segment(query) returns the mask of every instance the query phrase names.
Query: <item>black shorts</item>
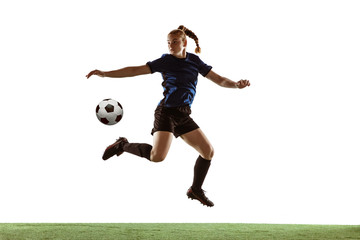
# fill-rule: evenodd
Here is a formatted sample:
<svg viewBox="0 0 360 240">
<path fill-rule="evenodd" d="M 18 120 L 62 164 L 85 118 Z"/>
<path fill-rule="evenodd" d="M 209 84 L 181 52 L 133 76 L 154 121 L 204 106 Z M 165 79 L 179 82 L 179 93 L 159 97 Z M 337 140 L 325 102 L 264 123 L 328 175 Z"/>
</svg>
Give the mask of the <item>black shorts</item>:
<svg viewBox="0 0 360 240">
<path fill-rule="evenodd" d="M 154 117 L 155 117 L 154 123 L 154 127 L 152 130 L 151 134 L 157 131 L 165 131 L 172 132 L 176 138 L 184 134 L 199 128 L 199 127 L 190 116 L 191 112 L 191 108 L 187 105 L 188 106 L 174 107 L 168 107 L 158 106 L 155 111 Z"/>
</svg>

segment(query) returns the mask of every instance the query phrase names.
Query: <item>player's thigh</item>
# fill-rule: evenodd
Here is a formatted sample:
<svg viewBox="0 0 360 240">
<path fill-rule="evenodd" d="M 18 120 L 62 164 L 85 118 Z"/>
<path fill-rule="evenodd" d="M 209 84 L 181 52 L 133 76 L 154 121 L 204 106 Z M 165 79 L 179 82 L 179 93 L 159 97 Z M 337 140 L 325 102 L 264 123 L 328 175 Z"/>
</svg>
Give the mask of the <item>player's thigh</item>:
<svg viewBox="0 0 360 240">
<path fill-rule="evenodd" d="M 159 162 L 163 161 L 166 157 L 170 148 L 172 142 L 173 136 L 172 132 L 164 131 L 158 131 L 153 134 L 153 147 L 151 153 L 151 161 L 158 162 Z"/>
<path fill-rule="evenodd" d="M 213 147 L 210 142 L 206 136 L 200 128 L 199 128 L 184 134 L 180 136 L 183 140 L 199 152 L 200 155 L 204 158 L 208 160 L 211 160 L 214 154 L 214 150 Z"/>
</svg>

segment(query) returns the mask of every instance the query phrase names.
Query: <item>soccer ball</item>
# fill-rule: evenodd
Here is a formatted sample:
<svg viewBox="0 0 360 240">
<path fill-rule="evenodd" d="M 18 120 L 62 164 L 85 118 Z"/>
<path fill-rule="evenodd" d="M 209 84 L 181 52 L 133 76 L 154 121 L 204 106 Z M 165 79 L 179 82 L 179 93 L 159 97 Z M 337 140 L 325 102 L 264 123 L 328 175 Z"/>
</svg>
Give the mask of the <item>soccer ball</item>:
<svg viewBox="0 0 360 240">
<path fill-rule="evenodd" d="M 117 123 L 122 119 L 123 115 L 123 109 L 120 103 L 115 100 L 111 99 L 105 99 L 99 103 L 96 108 L 96 115 L 100 122 L 101 122 L 106 125 L 113 125 Z"/>
</svg>

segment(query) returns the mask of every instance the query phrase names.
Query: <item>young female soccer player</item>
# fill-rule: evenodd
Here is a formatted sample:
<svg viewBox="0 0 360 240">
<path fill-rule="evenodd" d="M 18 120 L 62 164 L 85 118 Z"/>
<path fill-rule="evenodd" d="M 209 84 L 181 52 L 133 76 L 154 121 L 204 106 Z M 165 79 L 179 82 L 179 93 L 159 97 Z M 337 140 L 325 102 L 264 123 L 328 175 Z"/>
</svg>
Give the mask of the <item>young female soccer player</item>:
<svg viewBox="0 0 360 240">
<path fill-rule="evenodd" d="M 243 88 L 251 85 L 248 80 L 241 80 L 236 82 L 215 73 L 210 65 L 205 64 L 197 55 L 186 52 L 187 42 L 187 35 L 195 41 L 196 45 L 195 53 L 200 53 L 200 49 L 197 36 L 190 30 L 181 25 L 179 28 L 170 32 L 167 38 L 168 42 L 169 54 L 163 54 L 161 58 L 146 63 L 145 65 L 133 67 L 126 67 L 118 70 L 105 72 L 98 70 L 91 71 L 86 77 L 88 78 L 93 75 L 116 78 L 129 77 L 157 72 L 161 72 L 163 79 L 164 97 L 159 103 L 155 111 L 154 129 L 152 129 L 153 141 L 153 145 L 142 143 L 129 143 L 126 138 L 121 137 L 114 143 L 106 148 L 102 159 L 106 160 L 115 155 L 120 156 L 124 151 L 147 159 L 153 162 L 160 162 L 164 160 L 169 150 L 173 138 L 172 134 L 176 137 L 181 137 L 184 141 L 197 150 L 199 154 L 194 167 L 194 174 L 193 183 L 187 192 L 187 196 L 192 199 L 198 199 L 202 204 L 211 207 L 215 204 L 205 196 L 202 186 L 214 154 L 214 149 L 205 135 L 199 127 L 190 116 L 191 112 L 190 108 L 196 92 L 197 79 L 198 73 L 223 87 L 230 88 Z"/>
</svg>

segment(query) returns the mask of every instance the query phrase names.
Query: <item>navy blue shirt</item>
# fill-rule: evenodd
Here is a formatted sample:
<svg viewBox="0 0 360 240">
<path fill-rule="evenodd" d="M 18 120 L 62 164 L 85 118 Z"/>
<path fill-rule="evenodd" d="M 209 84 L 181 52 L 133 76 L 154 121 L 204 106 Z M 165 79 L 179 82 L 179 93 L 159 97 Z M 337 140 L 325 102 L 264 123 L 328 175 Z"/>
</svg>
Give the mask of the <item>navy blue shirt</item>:
<svg viewBox="0 0 360 240">
<path fill-rule="evenodd" d="M 163 81 L 162 85 L 164 89 L 164 98 L 158 104 L 167 107 L 175 107 L 187 105 L 191 106 L 194 99 L 196 93 L 196 89 L 198 73 L 205 77 L 210 71 L 212 67 L 204 63 L 196 54 L 186 53 L 186 58 L 178 58 L 172 55 L 168 54 L 163 54 L 161 58 L 155 60 L 147 63 L 151 70 L 151 73 L 158 72 L 162 73 Z"/>
</svg>

